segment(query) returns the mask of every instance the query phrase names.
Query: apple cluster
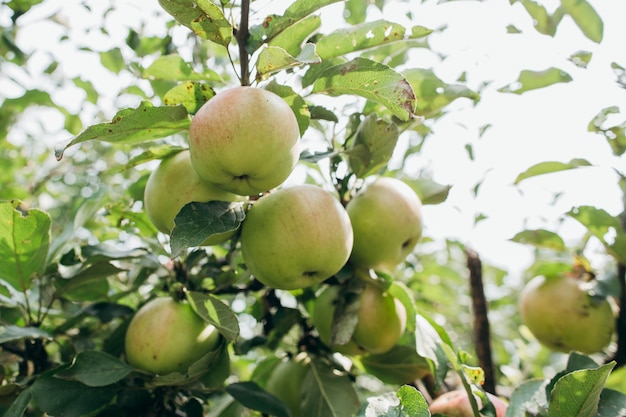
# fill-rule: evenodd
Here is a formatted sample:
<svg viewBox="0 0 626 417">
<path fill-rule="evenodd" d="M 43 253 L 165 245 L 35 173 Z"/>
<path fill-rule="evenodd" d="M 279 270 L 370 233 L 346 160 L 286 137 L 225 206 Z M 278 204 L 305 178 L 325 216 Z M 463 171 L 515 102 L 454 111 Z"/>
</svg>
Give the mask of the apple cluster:
<svg viewBox="0 0 626 417">
<path fill-rule="evenodd" d="M 318 296 L 311 318 L 319 333 L 320 339 L 332 349 L 350 355 L 381 354 L 391 350 L 405 331 L 407 309 L 373 277 L 375 270 L 391 275 L 413 250 L 422 233 L 421 201 L 412 188 L 399 179 L 388 177 L 369 177 L 344 206 L 335 195 L 320 186 L 311 184 L 284 185 L 298 162 L 300 151 L 300 132 L 296 116 L 285 100 L 268 90 L 254 87 L 235 87 L 220 92 L 200 108 L 191 121 L 189 132 L 189 149 L 165 158 L 149 176 L 144 193 L 144 207 L 147 215 L 159 231 L 170 234 L 176 216 L 187 203 L 216 201 L 247 202 L 246 216 L 240 227 L 239 242 L 245 265 L 255 278 L 268 287 L 290 291 L 320 285 Z M 188 363 L 167 353 L 162 354 L 176 364 L 159 364 L 161 355 L 150 343 L 163 349 L 158 340 L 151 343 L 148 328 L 151 324 L 142 310 L 155 308 L 148 302 L 135 316 L 127 333 L 127 355 L 130 362 L 140 368 L 157 373 L 183 369 Z M 354 274 L 351 279 L 359 307 L 354 312 L 357 322 L 350 339 L 337 343 L 332 335 L 338 318 L 337 310 L 346 310 L 346 284 L 323 284 L 346 267 Z M 192 317 L 177 311 L 182 310 L 195 314 L 186 303 L 169 304 L 156 322 L 178 316 L 186 323 L 192 323 Z M 211 235 L 203 244 L 208 246 L 222 243 L 231 238 L 237 231 Z M 188 344 L 202 350 L 215 343 L 195 343 L 191 334 Z M 182 353 L 180 357 L 197 359 L 197 355 Z M 196 322 L 192 327 L 197 334 L 201 327 Z M 147 355 L 147 361 L 137 359 Z"/>
</svg>

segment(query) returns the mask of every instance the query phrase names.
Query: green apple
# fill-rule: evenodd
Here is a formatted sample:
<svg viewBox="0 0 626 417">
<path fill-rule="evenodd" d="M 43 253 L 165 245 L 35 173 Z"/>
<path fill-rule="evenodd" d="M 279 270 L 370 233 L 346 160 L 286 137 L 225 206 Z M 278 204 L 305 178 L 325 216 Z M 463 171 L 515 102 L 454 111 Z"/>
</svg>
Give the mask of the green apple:
<svg viewBox="0 0 626 417">
<path fill-rule="evenodd" d="M 291 412 L 292 417 L 302 417 L 302 383 L 309 369 L 310 358 L 304 354 L 300 354 L 292 358 L 284 360 L 276 366 L 268 378 L 264 387 L 266 391 L 272 394 L 281 400 L 287 405 Z"/>
<path fill-rule="evenodd" d="M 445 393 L 435 398 L 428 407 L 431 414 L 438 414 L 449 417 L 475 417 L 472 409 L 467 392 L 463 389 L 457 389 Z M 503 417 L 505 416 L 508 405 L 505 401 L 490 393 L 485 393 L 495 408 L 497 417 Z M 474 393 L 479 411 L 482 407 L 482 400 Z M 480 415 L 483 416 L 482 412 Z"/>
<path fill-rule="evenodd" d="M 319 283 L 336 274 L 346 264 L 352 248 L 353 236 L 349 218 L 344 208 L 331 193 L 318 186 L 306 184 L 285 188 L 266 194 L 254 202 L 242 224 L 240 240 L 243 259 L 249 270 L 263 284 L 277 289 L 290 290 L 308 287 Z"/>
<path fill-rule="evenodd" d="M 192 164 L 202 180 L 226 191 L 242 195 L 257 195 L 281 185 L 289 176 L 298 161 L 300 150 L 299 143 L 300 135 L 299 128 L 295 114 L 287 103 L 280 96 L 261 88 L 243 86 L 230 88 L 218 93 L 201 107 L 192 119 L 189 131 L 189 142 Z"/>
<path fill-rule="evenodd" d="M 215 327 L 207 323 L 198 315 L 194 312 L 190 304 L 177 301 L 170 297 L 157 297 L 144 304 L 135 314 L 131 320 L 127 329 L 125 339 L 125 349 L 126 359 L 130 365 L 139 369 L 156 374 L 167 374 L 173 372 L 185 373 L 190 365 L 201 358 L 206 354 L 213 351 L 221 345 L 221 336 Z"/>
<path fill-rule="evenodd" d="M 615 318 L 609 301 L 603 297 L 591 297 L 590 292 L 595 284 L 580 279 L 574 274 L 563 274 L 549 277 L 536 276 L 527 283 L 520 294 L 519 303 L 520 312 L 522 321 L 539 342 L 552 350 L 564 352 L 577 351 L 588 354 L 602 351 L 610 342 L 615 329 Z"/>
<path fill-rule="evenodd" d="M 144 190 L 144 208 L 147 215 L 158 230 L 169 235 L 174 226 L 174 220 L 176 216 L 185 205 L 192 202 L 227 201 L 227 202 L 244 201 L 244 197 L 224 191 L 209 184 L 202 182 L 191 165 L 190 154 L 188 150 L 184 150 L 162 160 L 155 170 L 151 172 Z M 214 234 L 204 242 L 205 246 L 219 244 L 229 239 L 236 231 Z"/>
<path fill-rule="evenodd" d="M 352 264 L 365 268 L 370 268 L 380 271 L 390 273 L 413 251 L 422 233 L 422 205 L 420 199 L 411 187 L 399 179 L 388 177 L 378 177 L 358 192 L 348 203 L 346 207 L 352 223 L 354 234 L 354 244 L 350 260 Z"/>
<path fill-rule="evenodd" d="M 366 283 L 358 295 L 357 322 L 350 341 L 343 345 L 331 344 L 331 333 L 333 325 L 336 319 L 335 314 L 337 306 L 341 301 L 342 293 L 339 285 L 326 286 L 320 293 L 316 299 L 312 315 L 312 321 L 318 332 L 322 341 L 335 351 L 349 355 L 357 355 L 365 353 L 380 354 L 387 352 L 394 347 L 404 332 L 406 325 L 406 310 L 400 301 L 374 283 Z"/>
</svg>

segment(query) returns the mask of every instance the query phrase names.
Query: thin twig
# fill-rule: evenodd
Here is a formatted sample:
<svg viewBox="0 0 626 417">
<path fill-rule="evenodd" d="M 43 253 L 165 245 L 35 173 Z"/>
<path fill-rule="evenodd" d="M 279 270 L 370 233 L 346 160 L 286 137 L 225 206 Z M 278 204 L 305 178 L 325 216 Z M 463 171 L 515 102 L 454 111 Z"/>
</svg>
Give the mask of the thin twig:
<svg viewBox="0 0 626 417">
<path fill-rule="evenodd" d="M 239 49 L 240 71 L 240 81 L 242 86 L 246 86 L 250 85 L 249 60 L 249 56 L 246 48 L 246 44 L 249 34 L 249 24 L 250 0 L 242 0 L 241 9 L 240 23 L 235 35 Z"/>
<path fill-rule="evenodd" d="M 495 375 L 491 349 L 490 332 L 490 326 L 488 318 L 488 314 L 487 303 L 484 292 L 482 274 L 482 263 L 477 253 L 470 249 L 466 249 L 467 266 L 470 274 L 470 285 L 474 322 L 474 337 L 476 353 L 478 357 L 479 365 L 485 372 L 485 381 L 483 387 L 486 391 L 495 394 Z"/>
</svg>

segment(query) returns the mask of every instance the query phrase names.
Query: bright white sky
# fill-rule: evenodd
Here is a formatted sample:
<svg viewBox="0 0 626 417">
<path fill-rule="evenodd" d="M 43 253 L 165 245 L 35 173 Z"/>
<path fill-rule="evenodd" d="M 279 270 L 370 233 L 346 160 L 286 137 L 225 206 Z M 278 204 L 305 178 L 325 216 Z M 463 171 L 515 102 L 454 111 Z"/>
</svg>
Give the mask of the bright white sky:
<svg viewBox="0 0 626 417">
<path fill-rule="evenodd" d="M 568 16 L 564 18 L 554 38 L 539 34 L 533 29 L 531 19 L 520 4 L 511 5 L 506 0 L 458 1 L 439 4 L 432 0 L 424 3 L 413 1 L 398 5 L 394 12 L 409 6 L 417 24 L 432 28 L 447 26 L 445 31 L 431 35 L 430 40 L 433 50 L 447 57 L 442 60 L 426 50 L 415 55 L 415 66 L 434 68 L 438 76 L 451 84 L 465 71 L 470 88 L 477 89 L 484 81 L 493 81 L 483 92 L 481 102 L 475 108 L 468 100 L 460 99 L 450 107 L 455 110 L 435 124 L 435 134 L 428 139 L 421 155 L 414 161 L 416 169 L 429 167 L 436 181 L 454 186 L 447 202 L 441 205 L 425 207 L 426 233 L 436 239 L 450 238 L 459 240 L 476 249 L 485 261 L 517 273 L 530 261 L 528 248 L 506 241 L 525 227 L 556 229 L 560 217 L 574 206 L 587 204 L 603 208 L 616 215 L 623 207 L 613 168 L 626 172 L 626 160 L 614 158 L 602 136 L 587 133 L 587 124 L 601 109 L 614 105 L 626 112 L 626 90 L 617 88 L 610 64 L 614 61 L 626 67 L 625 26 L 626 3 L 621 0 L 589 0 L 604 19 L 604 40 L 600 46 L 586 39 Z M 100 22 L 84 12 L 78 0 L 46 0 L 40 9 L 21 24 L 30 23 L 20 35 L 18 42 L 25 50 L 37 52 L 31 64 L 34 75 L 38 65 L 44 68 L 49 64 L 49 53 L 62 63 L 62 69 L 67 77 L 81 76 L 94 82 L 111 104 L 124 105 L 115 96 L 107 97 L 105 86 L 111 82 L 120 82 L 105 71 L 99 71 L 99 62 L 76 56 L 71 48 L 58 40 L 63 29 L 42 19 L 50 15 L 50 11 L 59 10 L 72 26 L 76 43 L 104 50 L 111 48 L 110 39 L 99 33 Z M 575 81 L 519 95 L 498 93 L 497 89 L 515 81 L 521 69 L 542 70 L 553 66 L 560 68 L 571 75 Z M 127 33 L 124 27 L 135 24 L 137 13 L 150 13 L 158 7 L 156 0 L 148 6 L 142 1 L 113 2 L 118 9 L 106 16 L 111 37 L 123 40 Z M 597 167 L 555 174 L 525 181 L 518 187 L 512 185 L 515 177 L 533 164 L 548 160 L 567 162 L 573 158 L 586 158 Z M 576 68 L 567 58 L 579 50 L 593 51 L 593 58 L 588 69 Z M 575 221 L 566 221 L 564 228 L 558 230 L 574 241 L 585 232 Z M 81 105 L 73 91 L 58 94 L 57 98 L 71 109 Z M 0 87 L 6 97 L 17 93 L 18 89 L 9 83 Z M 475 161 L 470 161 L 464 148 L 468 142 L 474 145 Z M 90 2 L 95 10 L 106 11 L 109 2 Z M 328 16 L 340 14 L 341 4 L 328 7 Z M 507 34 L 506 27 L 510 24 L 521 30 L 523 34 Z M 155 19 L 152 31 L 159 34 L 163 29 L 162 23 Z M 482 212 L 487 218 L 474 227 L 473 218 Z M 552 11 L 558 2 L 554 0 L 540 1 Z M 38 88 L 36 80 L 16 80 L 25 85 Z M 484 181 L 475 199 L 472 190 L 479 181 Z M 479 129 L 488 124 L 492 125 L 479 140 Z M 626 118 L 625 114 L 612 122 L 621 124 Z M 262 15 L 269 13 L 273 2 L 263 9 Z M 552 205 L 554 193 L 564 194 Z M 0 19 L 7 19 L 7 15 L 0 10 Z M 94 28 L 85 36 L 83 28 Z M 55 142 L 64 138 L 52 138 L 51 149 Z M 116 20 L 122 26 L 116 31 Z"/>
</svg>

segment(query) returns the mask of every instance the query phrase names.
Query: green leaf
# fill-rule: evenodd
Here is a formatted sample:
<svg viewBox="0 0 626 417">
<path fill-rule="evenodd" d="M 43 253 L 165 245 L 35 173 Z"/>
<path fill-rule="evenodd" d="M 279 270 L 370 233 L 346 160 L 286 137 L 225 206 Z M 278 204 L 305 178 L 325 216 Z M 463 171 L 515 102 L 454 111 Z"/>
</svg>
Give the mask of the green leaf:
<svg viewBox="0 0 626 417">
<path fill-rule="evenodd" d="M 327 59 L 389 43 L 405 39 L 406 28 L 402 25 L 384 20 L 376 20 L 378 21 L 367 22 L 346 28 L 341 28 L 321 37 L 317 42 L 317 53 L 323 59 Z"/>
<path fill-rule="evenodd" d="M 519 184 L 522 180 L 541 175 L 584 167 L 588 167 L 592 164 L 584 159 L 573 159 L 567 163 L 556 161 L 549 161 L 538 163 L 530 167 L 524 172 L 519 174 L 513 184 Z"/>
<path fill-rule="evenodd" d="M 109 289 L 108 277 L 115 275 L 126 270 L 119 268 L 108 262 L 95 262 L 97 263 L 87 265 L 70 278 L 58 279 L 54 282 L 60 295 L 74 301 L 94 301 L 103 299 L 107 297 Z"/>
<path fill-rule="evenodd" d="M 101 64 L 110 71 L 118 75 L 122 70 L 126 68 L 126 64 L 123 56 L 119 48 L 114 48 L 108 51 L 102 52 L 101 51 L 100 56 Z"/>
<path fill-rule="evenodd" d="M 302 45 L 309 36 L 321 26 L 321 17 L 317 15 L 311 15 L 295 23 L 274 37 L 268 44 L 270 46 L 280 47 L 287 51 L 287 53 L 293 56 L 299 55 L 302 49 Z"/>
<path fill-rule="evenodd" d="M 376 396 L 367 398 L 357 413 L 355 417 L 430 417 L 430 413 L 428 410 L 428 405 L 422 394 L 413 387 L 404 385 L 395 392 L 386 393 Z"/>
<path fill-rule="evenodd" d="M 25 339 L 52 339 L 53 335 L 39 328 L 33 327 L 21 327 L 13 325 L 3 325 L 0 329 L 0 344 L 9 342 L 13 342 Z"/>
<path fill-rule="evenodd" d="M 622 417 L 626 416 L 626 394 L 615 390 L 604 388 L 601 393 L 598 408 L 597 417 Z"/>
<path fill-rule="evenodd" d="M 411 383 L 431 373 L 431 362 L 417 353 L 414 347 L 403 345 L 397 345 L 387 352 L 382 354 L 372 355 L 372 354 L 361 357 L 360 362 L 366 372 L 376 377 L 385 383 L 398 385 Z"/>
<path fill-rule="evenodd" d="M 173 258 L 179 256 L 186 248 L 199 246 L 210 237 L 216 234 L 230 232 L 238 229 L 245 217 L 245 214 L 242 202 L 209 201 L 205 203 L 201 202 L 192 202 L 185 205 L 176 216 L 174 221 L 175 223 L 171 233 L 171 249 Z"/>
<path fill-rule="evenodd" d="M 142 75 L 143 77 L 154 80 L 179 81 L 218 81 L 222 78 L 215 71 L 207 70 L 203 73 L 199 73 L 194 70 L 191 64 L 187 62 L 178 54 L 163 55 L 154 60 L 150 66 L 143 70 Z"/>
<path fill-rule="evenodd" d="M 588 130 L 591 132 L 595 132 L 604 135 L 612 150 L 615 156 L 620 156 L 626 153 L 626 121 L 620 124 L 607 127 L 603 127 L 610 114 L 619 114 L 620 112 L 619 108 L 615 106 L 611 106 L 603 109 L 591 120 L 588 126 Z"/>
<path fill-rule="evenodd" d="M 590 369 L 574 371 L 563 376 L 557 381 L 550 394 L 550 399 L 548 409 L 548 417 L 596 417 L 598 409 L 598 404 L 603 387 L 611 371 L 615 365 L 615 362 L 611 362 L 596 369 Z"/>
<path fill-rule="evenodd" d="M 532 230 L 525 230 L 516 234 L 511 240 L 511 241 L 519 243 L 532 245 L 538 248 L 543 248 L 560 251 L 565 251 L 567 248 L 562 238 L 556 233 L 543 229 L 534 229 Z"/>
<path fill-rule="evenodd" d="M 626 233 L 623 229 L 619 218 L 610 214 L 604 210 L 591 206 L 580 206 L 572 209 L 567 214 L 577 220 L 591 232 L 604 246 L 608 254 L 612 256 L 620 262 L 626 264 Z M 606 238 L 614 235 L 613 242 L 609 242 Z"/>
<path fill-rule="evenodd" d="M 220 388 L 224 380 L 230 373 L 230 364 L 227 355 L 226 343 L 223 342 L 219 347 L 212 351 L 208 352 L 199 359 L 191 364 L 185 373 L 175 371 L 167 374 L 157 375 L 148 383 L 152 387 L 162 387 L 185 386 L 194 385 L 200 382 L 208 388 Z"/>
<path fill-rule="evenodd" d="M 526 10 L 528 14 L 532 17 L 534 26 L 537 31 L 545 35 L 554 36 L 560 19 L 555 20 L 547 11 L 544 6 L 532 0 L 521 0 L 522 5 Z"/>
<path fill-rule="evenodd" d="M 524 382 L 515 388 L 510 398 L 507 414 L 507 417 L 527 417 L 527 412 L 531 415 L 539 415 L 541 411 L 547 409 L 546 387 L 549 381 L 542 379 L 533 379 Z"/>
<path fill-rule="evenodd" d="M 154 107 L 151 103 L 143 101 L 137 109 L 130 108 L 119 111 L 113 118 L 111 122 L 93 125 L 71 140 L 57 145 L 55 149 L 56 160 L 61 160 L 64 152 L 68 147 L 91 140 L 100 140 L 105 142 L 132 145 L 147 141 L 166 137 L 188 129 L 190 122 L 189 116 L 184 106 L 164 106 Z"/>
<path fill-rule="evenodd" d="M 316 54 L 316 50 L 315 44 L 307 43 L 303 48 L 300 54 L 296 57 L 294 57 L 281 47 L 277 46 L 267 46 L 260 51 L 256 65 L 257 74 L 256 77 L 258 81 L 264 79 L 270 74 L 281 70 L 303 66 L 309 64 L 316 64 L 321 62 L 320 57 Z"/>
<path fill-rule="evenodd" d="M 96 351 L 82 351 L 74 359 L 70 367 L 58 372 L 55 376 L 62 379 L 78 381 L 90 387 L 101 387 L 113 384 L 123 379 L 133 371 L 131 367 L 117 358 L 104 352 Z"/>
<path fill-rule="evenodd" d="M 352 382 L 347 374 L 340 374 L 334 370 L 324 362 L 314 359 L 311 363 L 310 369 L 303 381 L 302 386 L 302 416 L 304 417 L 350 416 L 355 414 L 359 407 L 359 402 L 355 388 Z"/>
<path fill-rule="evenodd" d="M 420 68 L 412 68 L 402 72 L 414 91 L 417 101 L 416 114 L 428 117 L 437 114 L 447 105 L 459 98 L 467 98 L 477 102 L 480 98 L 479 94 L 462 85 L 456 84 L 448 84 L 444 82 L 435 75 L 432 70 Z"/>
<path fill-rule="evenodd" d="M 416 179 L 406 178 L 401 179 L 411 186 L 418 195 L 423 205 L 436 204 L 440 204 L 446 200 L 452 187 L 451 185 L 443 185 L 435 182 L 431 179 L 427 178 L 420 178 Z"/>
<path fill-rule="evenodd" d="M 520 94 L 531 90 L 543 88 L 559 83 L 567 83 L 573 80 L 571 76 L 565 72 L 557 68 L 553 67 L 542 71 L 522 70 L 517 81 L 499 89 L 500 92 Z"/>
<path fill-rule="evenodd" d="M 278 95 L 289 104 L 295 115 L 298 124 L 301 137 L 308 128 L 310 123 L 311 115 L 309 111 L 309 107 L 303 98 L 293 90 L 290 86 L 278 84 L 277 80 L 273 79 L 263 88 Z"/>
<path fill-rule="evenodd" d="M 347 23 L 354 25 L 359 24 L 364 22 L 366 18 L 366 14 L 370 1 L 354 0 L 346 0 L 344 3 L 344 18 Z"/>
<path fill-rule="evenodd" d="M 247 381 L 230 384 L 225 388 L 227 393 L 240 403 L 246 407 L 260 412 L 266 415 L 270 415 L 278 417 L 288 417 L 291 415 L 288 408 L 283 402 L 273 395 L 260 388 L 254 381 Z"/>
<path fill-rule="evenodd" d="M 386 167 L 393 153 L 400 134 L 396 125 L 379 118 L 374 114 L 366 117 L 359 126 L 354 139 L 346 152 L 350 168 L 357 177 L 362 178 L 377 173 L 381 170 Z"/>
<path fill-rule="evenodd" d="M 49 214 L 39 209 L 26 209 L 19 200 L 0 202 L 0 278 L 17 290 L 22 292 L 28 288 L 34 278 L 43 275 L 46 265 L 50 240 L 51 219 Z"/>
<path fill-rule="evenodd" d="M 208 85 L 204 83 L 200 83 L 191 81 L 187 81 L 175 86 L 166 93 L 163 99 L 164 104 L 170 106 L 183 105 L 189 114 L 194 114 L 211 98 L 215 95 L 215 91 Z"/>
<path fill-rule="evenodd" d="M 568 59 L 569 61 L 573 63 L 577 66 L 581 68 L 586 68 L 591 60 L 593 54 L 589 51 L 577 51 L 577 52 L 571 55 Z"/>
<path fill-rule="evenodd" d="M 319 93 L 337 96 L 344 94 L 357 95 L 379 103 L 387 107 L 399 119 L 406 121 L 413 117 L 416 103 L 415 95 L 408 81 L 400 74 L 388 66 L 363 58 L 356 58 L 349 62 L 333 66 L 324 71 L 315 82 L 313 88 L 313 93 Z"/>
<path fill-rule="evenodd" d="M 227 340 L 232 341 L 236 339 L 239 334 L 239 323 L 235 315 L 228 305 L 222 301 L 210 295 L 192 291 L 188 291 L 186 296 L 196 313 L 209 323 L 215 326 L 218 330 Z"/>
<path fill-rule="evenodd" d="M 158 0 L 161 7 L 175 18 L 177 22 L 189 28 L 199 37 L 217 43 L 227 48 L 232 38 L 232 27 L 219 6 L 209 0 Z"/>
<path fill-rule="evenodd" d="M 570 15 L 586 37 L 591 40 L 597 43 L 601 43 L 603 36 L 603 21 L 594 8 L 585 0 L 561 0 L 561 6 L 566 14 Z"/>
<path fill-rule="evenodd" d="M 13 401 L 10 405 L 8 409 L 4 412 L 3 417 L 22 417 L 25 413 L 32 399 L 32 393 L 30 387 L 22 391 Z"/>
<path fill-rule="evenodd" d="M 55 416 L 74 417 L 79 417 L 91 414 L 110 403 L 113 399 L 117 391 L 117 387 L 89 387 L 77 381 L 70 381 L 57 378 L 54 374 L 61 369 L 58 369 L 44 374 L 37 378 L 31 387 L 33 398 L 36 405 L 43 411 L 49 415 Z"/>
<path fill-rule="evenodd" d="M 259 48 L 264 43 L 269 42 L 280 33 L 316 11 L 340 0 L 296 0 L 288 7 L 282 15 L 270 15 L 265 18 L 261 24 L 255 25 L 250 27 L 250 36 L 246 44 L 247 51 L 251 54 Z"/>
</svg>

